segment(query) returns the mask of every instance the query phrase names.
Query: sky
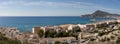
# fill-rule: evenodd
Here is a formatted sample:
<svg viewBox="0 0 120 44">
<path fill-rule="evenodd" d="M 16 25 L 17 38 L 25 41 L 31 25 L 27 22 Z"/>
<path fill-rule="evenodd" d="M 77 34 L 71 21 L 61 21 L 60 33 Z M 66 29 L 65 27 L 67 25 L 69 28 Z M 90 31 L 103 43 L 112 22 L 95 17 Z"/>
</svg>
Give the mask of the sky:
<svg viewBox="0 0 120 44">
<path fill-rule="evenodd" d="M 120 7 L 119 3 L 120 5 L 120 0 L 0 0 L 0 16 L 78 16 L 86 14 L 90 14 L 97 10 L 100 10 L 115 14 L 120 14 Z"/>
</svg>

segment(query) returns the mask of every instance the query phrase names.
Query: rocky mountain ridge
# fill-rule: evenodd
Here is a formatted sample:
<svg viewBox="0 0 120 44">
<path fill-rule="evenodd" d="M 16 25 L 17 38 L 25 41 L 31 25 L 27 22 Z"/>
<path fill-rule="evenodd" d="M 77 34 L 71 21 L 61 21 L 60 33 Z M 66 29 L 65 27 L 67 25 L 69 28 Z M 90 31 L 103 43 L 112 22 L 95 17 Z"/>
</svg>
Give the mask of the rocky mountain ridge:
<svg viewBox="0 0 120 44">
<path fill-rule="evenodd" d="M 96 11 L 95 12 L 91 14 L 83 15 L 80 17 L 88 17 L 92 18 L 101 17 L 105 18 L 112 17 L 120 17 L 120 15 L 118 14 L 112 14 L 104 11 L 98 10 Z"/>
</svg>

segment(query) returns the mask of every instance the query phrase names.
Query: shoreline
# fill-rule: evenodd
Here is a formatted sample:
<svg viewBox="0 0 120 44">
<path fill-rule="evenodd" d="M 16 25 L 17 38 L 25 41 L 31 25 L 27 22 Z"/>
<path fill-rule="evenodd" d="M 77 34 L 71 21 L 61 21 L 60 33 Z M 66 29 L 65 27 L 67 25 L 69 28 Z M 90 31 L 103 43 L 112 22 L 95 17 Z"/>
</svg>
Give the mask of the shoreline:
<svg viewBox="0 0 120 44">
<path fill-rule="evenodd" d="M 52 26 L 60 26 L 60 25 L 78 25 L 79 23 L 76 23 L 76 24 L 69 24 L 69 23 L 68 24 L 58 24 L 58 25 L 43 25 L 43 26 L 41 26 L 39 25 L 39 26 L 33 26 L 33 27 L 31 27 L 30 31 L 27 29 L 27 31 L 24 31 L 22 30 L 22 31 L 19 29 L 21 32 L 28 32 L 29 31 L 29 32 L 32 32 L 32 28 L 34 28 L 34 27 L 52 27 Z M 80 25 L 90 25 L 90 24 L 95 24 L 100 22 L 105 22 L 105 20 L 102 21 L 99 21 L 99 22 L 92 22 L 92 23 L 80 24 Z M 0 27 L 9 27 L 9 26 L 0 26 Z M 107 21 L 111 21 L 111 20 L 107 20 Z M 10 27 L 12 27 L 11 25 Z M 18 28 L 17 26 L 16 28 Z M 112 20 L 113 21 L 113 20 Z"/>
<path fill-rule="evenodd" d="M 68 34 L 69 31 L 73 31 L 75 27 L 76 28 L 81 30 L 82 31 L 77 33 L 79 34 L 78 37 L 80 37 L 81 40 L 85 40 L 83 39 L 81 39 L 81 35 L 83 34 L 83 36 L 88 37 L 90 37 L 86 35 L 88 33 L 81 33 L 84 32 L 89 32 L 89 30 L 90 30 L 97 27 L 98 26 L 103 26 L 104 28 L 104 25 L 115 24 L 117 23 L 115 22 L 120 23 L 120 20 L 106 20 L 108 21 L 103 21 L 90 24 L 83 24 L 85 25 L 79 24 L 67 24 L 59 25 L 55 26 L 57 25 L 53 26 L 46 26 L 40 27 L 42 26 L 32 28 L 32 32 L 21 32 L 15 27 L 0 27 L 0 32 L 6 35 L 6 37 L 13 39 L 16 38 L 22 42 L 25 40 L 28 40 L 30 43 L 34 41 L 34 40 L 40 41 L 44 41 L 43 42 L 50 40 L 49 41 L 53 40 L 54 41 L 59 41 L 59 40 L 56 39 L 62 39 L 60 41 L 68 40 L 74 39 L 77 43 L 79 41 L 77 40 L 76 39 L 76 38 L 72 36 L 73 37 L 67 36 L 67 38 L 65 37 L 51 38 L 47 37 L 49 38 L 39 38 L 38 34 L 37 33 L 41 30 L 43 30 L 44 34 L 46 31 L 54 32 L 58 32 L 56 33 L 61 32 L 67 32 Z M 98 34 L 93 34 L 89 33 L 88 35 L 90 34 L 92 36 L 98 36 Z M 89 40 L 85 42 L 87 42 L 90 40 L 88 39 Z M 71 39 L 66 39 L 69 38 Z M 32 39 L 33 41 L 31 41 Z M 35 39 L 34 38 L 35 36 Z M 26 38 L 28 39 L 25 39 Z M 47 40 L 44 40 L 45 39 Z"/>
<path fill-rule="evenodd" d="M 89 24 L 89 23 L 92 23 L 89 21 L 90 20 L 90 18 L 81 18 L 79 16 L 75 16 L 75 17 L 74 16 L 66 17 L 65 18 L 64 17 L 60 17 L 58 18 L 56 17 L 56 19 L 52 17 L 52 18 L 41 18 L 38 16 L 39 18 L 32 18 L 31 17 L 29 18 L 27 17 L 27 18 L 15 17 L 14 19 L 12 16 L 11 18 L 5 18 L 4 17 L 0 19 L 1 20 L 1 25 L 0 26 L 3 27 L 3 26 L 7 26 L 8 27 L 10 26 L 10 27 L 17 27 L 21 32 L 26 32 L 26 31 L 29 31 L 32 32 L 32 29 L 33 27 L 39 27 L 39 26 L 59 26 L 59 25 L 65 25 L 65 24 Z M 109 18 L 95 18 L 95 19 L 100 21 L 100 20 L 110 20 L 111 18 L 110 19 Z M 5 21 L 3 21 L 1 19 L 5 19 Z M 34 16 L 33 16 L 34 17 Z M 69 20 L 68 19 L 69 19 Z M 17 20 L 17 21 L 16 21 Z M 68 20 L 68 21 L 67 20 Z M 28 22 L 29 21 L 29 22 Z"/>
</svg>

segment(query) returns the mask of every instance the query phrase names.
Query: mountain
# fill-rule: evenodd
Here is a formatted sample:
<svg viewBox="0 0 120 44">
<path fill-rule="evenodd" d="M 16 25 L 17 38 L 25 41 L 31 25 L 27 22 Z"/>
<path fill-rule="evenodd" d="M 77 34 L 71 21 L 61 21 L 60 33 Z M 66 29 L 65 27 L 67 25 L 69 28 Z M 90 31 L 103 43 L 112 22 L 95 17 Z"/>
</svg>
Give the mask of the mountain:
<svg viewBox="0 0 120 44">
<path fill-rule="evenodd" d="M 116 14 L 112 14 L 104 11 L 98 10 L 96 11 L 95 12 L 91 14 L 83 15 L 80 17 L 88 17 L 92 18 L 99 17 L 120 17 L 120 15 Z"/>
</svg>

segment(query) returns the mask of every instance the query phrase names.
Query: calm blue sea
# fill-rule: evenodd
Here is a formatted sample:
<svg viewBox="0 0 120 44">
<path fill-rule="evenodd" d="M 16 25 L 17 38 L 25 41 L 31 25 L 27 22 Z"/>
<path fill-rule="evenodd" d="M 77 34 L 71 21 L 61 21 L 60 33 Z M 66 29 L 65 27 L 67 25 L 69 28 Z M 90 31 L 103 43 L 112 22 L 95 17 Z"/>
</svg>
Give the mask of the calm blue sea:
<svg viewBox="0 0 120 44">
<path fill-rule="evenodd" d="M 92 18 L 82 18 L 78 16 L 51 16 L 47 17 L 48 16 L 44 17 L 0 17 L 0 27 L 7 27 L 5 26 L 10 27 L 16 27 L 21 31 L 23 32 L 28 31 L 32 31 L 32 28 L 38 26 L 47 26 L 52 25 L 50 26 L 55 25 L 68 24 L 84 24 L 91 23 L 90 20 Z M 113 18 L 93 18 L 99 21 L 104 20 L 110 20 Z"/>
</svg>

